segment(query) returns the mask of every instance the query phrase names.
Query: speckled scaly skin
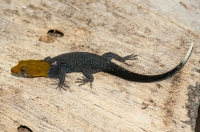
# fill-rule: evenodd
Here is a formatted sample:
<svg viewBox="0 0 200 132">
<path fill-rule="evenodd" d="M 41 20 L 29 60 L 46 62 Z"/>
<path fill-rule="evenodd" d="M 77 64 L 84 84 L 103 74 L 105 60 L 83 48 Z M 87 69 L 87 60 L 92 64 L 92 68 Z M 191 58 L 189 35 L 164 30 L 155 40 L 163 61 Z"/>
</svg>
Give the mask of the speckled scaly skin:
<svg viewBox="0 0 200 132">
<path fill-rule="evenodd" d="M 111 59 L 114 59 L 121 62 L 125 62 L 127 60 L 132 60 L 136 59 L 136 55 L 129 55 L 124 57 L 120 57 L 119 55 L 109 52 L 104 54 L 100 56 L 96 54 L 84 52 L 74 52 L 70 53 L 62 54 L 53 58 L 48 57 L 43 59 L 51 64 L 51 68 L 50 68 L 48 73 L 48 77 L 53 78 L 59 78 L 59 82 L 58 87 L 62 87 L 64 83 L 65 79 L 65 75 L 66 73 L 77 72 L 81 72 L 85 76 L 81 79 L 79 78 L 78 77 L 76 82 L 81 84 L 82 85 L 88 82 L 90 82 L 90 86 L 92 87 L 92 83 L 94 80 L 93 74 L 99 72 L 105 72 L 124 79 L 130 81 L 146 83 L 151 82 L 160 81 L 168 78 L 172 76 L 178 72 L 184 65 L 187 61 L 192 51 L 193 46 L 193 42 L 185 57 L 185 58 L 180 62 L 181 63 L 171 70 L 165 73 L 157 75 L 143 75 L 131 72 L 119 66 L 112 62 L 111 63 Z"/>
</svg>

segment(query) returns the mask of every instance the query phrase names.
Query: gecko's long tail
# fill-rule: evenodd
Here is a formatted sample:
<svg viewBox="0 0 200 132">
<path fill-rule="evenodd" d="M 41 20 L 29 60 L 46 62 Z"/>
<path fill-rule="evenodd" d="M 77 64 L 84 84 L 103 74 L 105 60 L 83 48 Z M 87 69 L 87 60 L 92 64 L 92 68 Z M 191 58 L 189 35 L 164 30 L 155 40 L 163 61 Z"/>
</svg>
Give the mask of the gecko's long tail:
<svg viewBox="0 0 200 132">
<path fill-rule="evenodd" d="M 117 65 L 113 63 L 110 65 L 108 69 L 104 69 L 103 72 L 108 73 L 115 76 L 122 78 L 129 81 L 140 82 L 146 83 L 150 82 L 154 82 L 164 80 L 168 78 L 169 78 L 175 74 L 184 66 L 191 54 L 193 47 L 193 42 L 192 42 L 190 47 L 185 57 L 184 58 L 180 63 L 180 64 L 176 66 L 176 67 L 169 71 L 165 73 L 157 75 L 143 75 L 131 72 L 125 69 L 120 67 Z"/>
</svg>

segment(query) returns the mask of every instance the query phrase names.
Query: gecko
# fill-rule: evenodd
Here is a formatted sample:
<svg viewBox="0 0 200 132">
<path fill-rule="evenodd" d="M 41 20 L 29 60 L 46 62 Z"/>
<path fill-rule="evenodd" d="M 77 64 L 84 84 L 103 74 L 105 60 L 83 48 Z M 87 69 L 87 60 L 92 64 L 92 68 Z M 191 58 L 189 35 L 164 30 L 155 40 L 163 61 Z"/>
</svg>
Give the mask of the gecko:
<svg viewBox="0 0 200 132">
<path fill-rule="evenodd" d="M 113 59 L 117 60 L 117 61 L 125 63 L 126 60 L 133 60 L 137 59 L 137 55 L 133 55 L 133 54 L 122 57 L 114 53 L 110 52 L 106 53 L 102 55 L 101 56 L 93 53 L 85 52 L 73 52 L 62 54 L 52 58 L 50 57 L 46 57 L 45 59 L 41 60 L 21 60 L 17 65 L 12 68 L 11 69 L 11 74 L 15 76 L 26 77 L 42 77 L 57 78 L 59 79 L 58 88 L 63 88 L 65 80 L 65 76 L 67 73 L 78 72 L 82 72 L 83 76 L 82 78 L 77 78 L 77 81 L 74 83 L 79 83 L 79 86 L 83 85 L 87 83 L 90 83 L 90 87 L 92 88 L 92 83 L 94 80 L 93 74 L 100 72 L 103 72 L 119 77 L 128 81 L 146 83 L 148 83 L 160 81 L 167 79 L 171 77 L 175 74 L 184 66 L 187 61 L 188 60 L 193 48 L 193 43 L 191 43 L 191 45 L 187 53 L 184 58 L 177 66 L 170 70 L 164 73 L 156 75 L 144 75 L 137 73 L 132 72 L 116 64 L 111 61 Z"/>
</svg>

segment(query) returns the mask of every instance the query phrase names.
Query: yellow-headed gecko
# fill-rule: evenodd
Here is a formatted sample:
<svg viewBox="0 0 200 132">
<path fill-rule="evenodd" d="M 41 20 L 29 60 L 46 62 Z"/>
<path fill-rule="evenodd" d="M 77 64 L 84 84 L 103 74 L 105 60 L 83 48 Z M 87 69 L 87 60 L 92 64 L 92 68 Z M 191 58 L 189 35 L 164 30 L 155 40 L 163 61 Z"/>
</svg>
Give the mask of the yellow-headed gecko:
<svg viewBox="0 0 200 132">
<path fill-rule="evenodd" d="M 81 72 L 85 76 L 82 78 L 77 78 L 76 82 L 81 84 L 79 86 L 84 84 L 88 82 L 90 82 L 90 86 L 92 87 L 92 83 L 94 79 L 93 74 L 99 72 L 105 72 L 124 79 L 129 81 L 146 83 L 151 82 L 160 81 L 168 78 L 172 76 L 178 72 L 184 65 L 187 61 L 192 51 L 193 47 L 193 43 L 192 43 L 185 57 L 176 67 L 169 71 L 165 73 L 157 75 L 144 75 L 136 73 L 134 73 L 123 68 L 119 66 L 112 62 L 111 63 L 111 59 L 114 59 L 121 62 L 125 62 L 127 60 L 132 60 L 136 59 L 136 55 L 129 55 L 124 57 L 120 57 L 120 56 L 114 53 L 109 52 L 104 54 L 100 56 L 96 54 L 84 52 L 73 52 L 59 55 L 53 58 L 48 57 L 43 60 L 25 60 L 19 61 L 19 63 L 11 69 L 11 71 L 12 75 L 24 77 L 41 77 L 58 78 L 59 80 L 58 87 L 60 87 L 61 88 L 64 84 L 65 79 L 65 75 L 66 73 L 77 72 Z"/>
</svg>

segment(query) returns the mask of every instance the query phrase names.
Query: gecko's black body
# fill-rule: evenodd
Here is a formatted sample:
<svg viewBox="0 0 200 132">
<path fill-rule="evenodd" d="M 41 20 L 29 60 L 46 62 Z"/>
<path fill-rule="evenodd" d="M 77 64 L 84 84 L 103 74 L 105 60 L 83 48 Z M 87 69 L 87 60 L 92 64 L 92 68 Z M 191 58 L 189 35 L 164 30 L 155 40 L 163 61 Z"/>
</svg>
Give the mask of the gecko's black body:
<svg viewBox="0 0 200 132">
<path fill-rule="evenodd" d="M 44 59 L 44 60 L 48 61 L 51 65 L 48 75 L 51 78 L 59 78 L 59 87 L 62 87 L 64 83 L 65 79 L 65 75 L 66 73 L 77 72 L 82 72 L 84 76 L 84 78 L 80 79 L 78 77 L 78 83 L 82 83 L 79 85 L 82 85 L 88 82 L 93 82 L 94 78 L 92 74 L 99 72 L 105 72 L 124 79 L 130 81 L 147 83 L 150 82 L 160 81 L 168 78 L 172 76 L 180 70 L 184 65 L 188 59 L 191 53 L 192 49 L 192 44 L 188 52 L 185 57 L 181 62 L 181 63 L 171 70 L 165 73 L 157 75 L 143 75 L 131 72 L 119 66 L 112 62 L 111 63 L 111 59 L 114 59 L 121 62 L 125 62 L 127 60 L 131 60 L 136 59 L 134 55 L 129 55 L 124 57 L 120 57 L 119 55 L 109 52 L 100 56 L 96 54 L 84 52 L 76 52 L 68 53 L 57 56 L 53 58 L 48 57 Z"/>
</svg>

